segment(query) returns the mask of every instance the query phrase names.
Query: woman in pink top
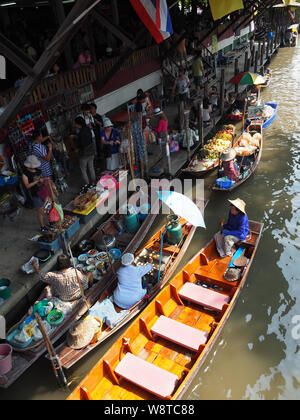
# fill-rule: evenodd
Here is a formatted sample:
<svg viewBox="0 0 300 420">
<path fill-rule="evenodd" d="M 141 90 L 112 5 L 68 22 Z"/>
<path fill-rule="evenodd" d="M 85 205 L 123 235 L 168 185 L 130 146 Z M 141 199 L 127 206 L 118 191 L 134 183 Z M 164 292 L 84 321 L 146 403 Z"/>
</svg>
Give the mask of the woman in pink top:
<svg viewBox="0 0 300 420">
<path fill-rule="evenodd" d="M 80 54 L 76 63 L 74 64 L 73 69 L 76 70 L 80 68 L 85 66 L 90 65 L 92 60 L 90 51 L 87 49 L 82 53 Z"/>
<path fill-rule="evenodd" d="M 222 153 L 221 157 L 222 163 L 223 161 L 224 176 L 227 176 L 229 180 L 235 181 L 235 182 L 239 180 L 240 173 L 237 169 L 235 162 L 236 155 L 236 151 L 233 149 L 227 149 Z"/>
<path fill-rule="evenodd" d="M 166 116 L 163 111 L 162 112 L 160 108 L 156 108 L 154 112 L 154 116 L 158 116 L 159 118 L 158 127 L 156 128 L 152 128 L 152 129 L 156 134 L 157 132 L 157 138 L 160 139 L 161 139 L 162 132 L 164 132 L 168 133 L 168 120 Z"/>
</svg>

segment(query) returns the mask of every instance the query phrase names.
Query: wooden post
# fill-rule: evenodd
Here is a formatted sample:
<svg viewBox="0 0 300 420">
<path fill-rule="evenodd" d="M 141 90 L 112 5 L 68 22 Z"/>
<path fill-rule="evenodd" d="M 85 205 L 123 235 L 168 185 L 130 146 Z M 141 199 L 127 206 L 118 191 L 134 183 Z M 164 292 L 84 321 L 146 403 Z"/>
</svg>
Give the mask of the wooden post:
<svg viewBox="0 0 300 420">
<path fill-rule="evenodd" d="M 265 48 L 265 44 L 264 41 L 261 47 L 260 56 L 260 66 L 262 67 L 264 64 L 264 54 Z"/>
<path fill-rule="evenodd" d="M 143 137 L 144 146 L 145 150 L 144 163 L 143 161 L 144 171 L 144 175 L 145 179 L 148 179 L 149 175 L 149 166 L 148 155 L 146 137 L 143 128 L 143 118 L 141 114 L 140 122 L 142 135 Z"/>
<path fill-rule="evenodd" d="M 235 75 L 237 76 L 239 73 L 239 61 L 236 57 L 235 62 Z M 235 92 L 237 95 L 239 90 L 239 86 L 237 83 L 235 86 Z"/>
<path fill-rule="evenodd" d="M 167 137 L 168 133 L 166 132 L 162 132 L 161 138 L 162 142 L 162 158 L 163 162 L 164 172 L 166 176 L 171 176 L 172 174 L 171 158 L 170 154 L 170 150 Z"/>
<path fill-rule="evenodd" d="M 187 144 L 187 158 L 190 163 L 191 157 L 190 139 L 190 135 L 189 118 L 189 110 L 187 113 L 186 111 L 184 115 L 185 125 L 186 138 Z"/>
<path fill-rule="evenodd" d="M 247 50 L 245 54 L 245 58 L 244 71 L 247 72 L 248 70 L 248 51 Z"/>
<path fill-rule="evenodd" d="M 258 69 L 259 52 L 259 51 L 258 49 L 255 54 L 254 70 L 254 73 L 257 73 Z"/>
<path fill-rule="evenodd" d="M 198 105 L 198 112 L 199 120 L 198 125 L 199 137 L 202 147 L 204 146 L 204 132 L 203 115 L 203 100 L 200 100 L 199 104 Z"/>
<path fill-rule="evenodd" d="M 184 102 L 182 101 L 181 100 L 178 107 L 179 121 L 179 125 L 180 131 L 183 131 L 184 127 Z"/>
<path fill-rule="evenodd" d="M 221 116 L 223 116 L 225 107 L 225 69 L 222 69 L 221 74 L 221 83 L 220 98 Z"/>
<path fill-rule="evenodd" d="M 52 2 L 53 10 L 57 20 L 58 26 L 61 26 L 65 19 L 66 18 L 65 13 L 63 2 L 62 0 L 52 0 Z M 68 42 L 65 47 L 64 52 L 67 65 L 70 70 L 71 68 L 72 70 L 73 60 L 70 43 Z"/>
</svg>

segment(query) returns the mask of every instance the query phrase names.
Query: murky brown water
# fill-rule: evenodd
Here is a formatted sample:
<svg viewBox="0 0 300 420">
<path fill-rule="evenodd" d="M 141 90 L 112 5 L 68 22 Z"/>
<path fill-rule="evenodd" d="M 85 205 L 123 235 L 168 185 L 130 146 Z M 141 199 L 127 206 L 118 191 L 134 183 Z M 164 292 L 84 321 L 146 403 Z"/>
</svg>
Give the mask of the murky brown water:
<svg viewBox="0 0 300 420">
<path fill-rule="evenodd" d="M 264 234 L 253 266 L 249 275 L 247 284 L 233 313 L 206 362 L 186 394 L 186 399 L 300 399 L 300 341 L 292 339 L 293 317 L 300 314 L 300 123 L 299 105 L 300 101 L 300 49 L 282 49 L 272 62 L 273 76 L 272 86 L 263 92 L 263 100 L 280 102 L 278 118 L 265 132 L 265 141 L 263 158 L 255 175 L 233 195 L 243 198 L 248 204 L 248 213 L 250 218 L 265 223 Z M 48 361 L 42 359 L 30 370 L 10 389 L 4 392 L 0 390 L 0 399 L 64 399 L 69 394 L 58 390 Z M 212 195 L 207 191 L 207 197 L 211 200 L 205 215 L 208 228 L 197 233 L 182 266 L 210 239 L 217 229 L 220 218 L 227 214 L 226 195 Z M 118 336 L 100 350 L 96 351 L 69 373 L 74 380 L 70 392 L 109 347 Z M 211 185 L 214 176 L 206 179 L 206 186 Z M 159 226 L 159 222 L 153 228 L 153 233 Z"/>
</svg>

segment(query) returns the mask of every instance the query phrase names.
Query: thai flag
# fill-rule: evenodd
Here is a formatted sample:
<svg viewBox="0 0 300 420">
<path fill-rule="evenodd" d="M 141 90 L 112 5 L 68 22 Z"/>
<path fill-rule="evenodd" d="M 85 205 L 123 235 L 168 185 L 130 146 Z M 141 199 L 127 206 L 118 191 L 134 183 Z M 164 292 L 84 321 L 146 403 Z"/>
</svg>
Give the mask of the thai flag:
<svg viewBox="0 0 300 420">
<path fill-rule="evenodd" d="M 167 2 L 166 0 L 130 0 L 131 3 L 136 12 L 144 24 L 153 36 L 157 43 L 161 43 L 168 38 L 173 34 L 173 29 Z"/>
</svg>

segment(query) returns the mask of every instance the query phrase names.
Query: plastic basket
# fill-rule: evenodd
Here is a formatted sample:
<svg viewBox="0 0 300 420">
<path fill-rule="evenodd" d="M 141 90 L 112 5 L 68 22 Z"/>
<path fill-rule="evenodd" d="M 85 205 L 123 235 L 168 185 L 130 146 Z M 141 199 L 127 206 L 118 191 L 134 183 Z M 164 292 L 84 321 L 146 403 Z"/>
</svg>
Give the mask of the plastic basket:
<svg viewBox="0 0 300 420">
<path fill-rule="evenodd" d="M 234 183 L 232 180 L 220 178 L 220 179 L 217 180 L 217 185 L 221 188 L 228 189 L 232 187 Z"/>
<path fill-rule="evenodd" d="M 79 218 L 66 230 L 65 234 L 67 239 L 71 239 L 80 229 L 80 220 Z"/>
</svg>

